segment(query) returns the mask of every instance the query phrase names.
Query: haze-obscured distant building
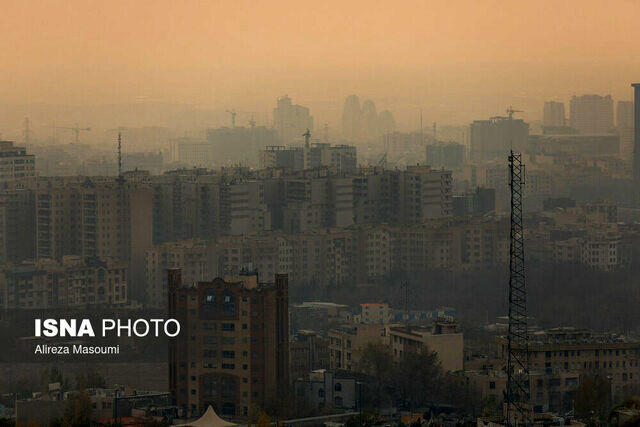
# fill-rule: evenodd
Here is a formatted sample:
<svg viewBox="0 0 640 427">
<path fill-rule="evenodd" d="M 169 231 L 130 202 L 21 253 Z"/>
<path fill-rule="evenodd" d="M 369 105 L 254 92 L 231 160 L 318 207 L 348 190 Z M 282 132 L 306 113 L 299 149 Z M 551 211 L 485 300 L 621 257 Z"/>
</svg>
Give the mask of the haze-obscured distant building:
<svg viewBox="0 0 640 427">
<path fill-rule="evenodd" d="M 361 107 L 359 98 L 355 95 L 349 95 L 345 100 L 342 117 L 342 135 L 349 141 L 366 140 L 371 141 L 376 140 L 382 135 L 395 131 L 395 121 L 392 113 L 387 110 L 382 111 L 378 114 L 374 101 L 370 100 L 364 100 Z"/>
<path fill-rule="evenodd" d="M 25 188 L 8 188 L 10 189 L 0 190 L 0 265 L 9 262 L 18 263 L 27 259 L 34 259 L 36 254 L 36 212 L 35 195 L 32 190 Z"/>
<path fill-rule="evenodd" d="M 0 183 L 24 178 L 35 177 L 35 156 L 27 154 L 26 148 L 14 146 L 13 141 L 0 141 Z"/>
<path fill-rule="evenodd" d="M 633 101 L 618 101 L 616 115 L 616 125 L 617 131 L 620 137 L 620 154 L 625 158 L 631 158 L 633 151 L 634 121 L 634 105 Z"/>
<path fill-rule="evenodd" d="M 543 118 L 543 127 L 561 127 L 566 125 L 565 110 L 564 105 L 565 104 L 561 102 L 549 101 L 544 103 Z"/>
<path fill-rule="evenodd" d="M 57 181 L 52 178 L 47 180 L 40 180 L 36 189 L 35 202 L 37 206 L 36 217 L 36 255 L 39 259 L 50 258 L 61 262 L 64 255 L 77 255 L 83 259 L 92 258 L 113 258 L 122 262 L 129 266 L 129 283 L 137 283 L 130 294 L 138 298 L 143 296 L 144 270 L 145 251 L 152 245 L 152 226 L 153 222 L 152 191 L 146 184 L 128 182 L 120 184 L 113 181 L 103 182 L 86 179 L 70 179 L 66 181 Z"/>
<path fill-rule="evenodd" d="M 304 169 L 304 151 L 303 147 L 268 146 L 266 148 L 260 151 L 260 168 L 284 168 L 289 169 L 292 171 L 299 171 Z"/>
<path fill-rule="evenodd" d="M 357 139 L 360 133 L 360 117 L 362 112 L 360 106 L 360 99 L 355 95 L 349 95 L 345 100 L 342 117 L 342 134 L 351 141 L 353 141 Z"/>
<path fill-rule="evenodd" d="M 164 164 L 162 153 L 152 152 L 135 152 L 133 153 L 123 153 L 122 159 L 123 167 L 123 171 L 140 170 L 148 171 L 152 174 L 158 174 L 162 172 Z"/>
<path fill-rule="evenodd" d="M 504 117 L 495 117 L 489 120 L 478 120 L 473 122 L 470 126 L 471 159 L 477 161 L 484 161 L 499 158 L 506 158 L 510 150 L 519 151 L 523 151 L 526 149 L 529 135 L 529 125 L 520 119 L 511 119 Z"/>
<path fill-rule="evenodd" d="M 531 135 L 529 138 L 529 145 L 531 152 L 536 154 L 559 155 L 590 156 L 613 155 L 618 155 L 620 148 L 620 136 L 614 134 L 602 135 L 567 134 L 569 135 Z"/>
<path fill-rule="evenodd" d="M 302 135 L 308 130 L 313 130 L 314 126 L 313 117 L 310 115 L 309 108 L 299 105 L 292 104 L 291 98 L 286 95 L 277 100 L 277 106 L 274 110 L 273 114 L 274 120 L 274 126 L 280 139 L 286 143 L 298 142 L 302 139 Z M 269 145 L 276 145 L 275 144 L 262 144 L 262 146 Z"/>
<path fill-rule="evenodd" d="M 299 133 L 297 139 L 287 139 L 279 135 L 280 129 L 276 126 L 277 131 L 263 126 L 256 126 L 252 127 L 225 127 L 207 130 L 207 141 L 210 145 L 211 161 L 209 168 L 213 165 L 225 165 L 241 163 L 247 165 L 258 165 L 258 151 L 267 146 L 280 144 L 280 138 L 285 141 L 300 140 L 307 127 Z M 283 125 L 291 135 L 298 132 L 302 123 L 308 124 L 312 118 L 308 116 L 308 109 L 297 106 L 291 106 L 292 111 L 282 113 L 282 119 L 286 121 Z M 298 107 L 307 111 L 307 123 L 302 112 L 296 113 Z"/>
<path fill-rule="evenodd" d="M 354 172 L 357 165 L 356 147 L 349 145 L 333 145 L 326 143 L 313 143 L 307 150 L 305 147 L 305 169 L 310 169 L 322 167 L 328 167 L 338 172 Z"/>
<path fill-rule="evenodd" d="M 455 167 L 462 166 L 464 162 L 465 149 L 464 145 L 450 142 L 451 143 L 442 143 L 430 144 L 426 146 L 426 163 L 433 167 Z"/>
<path fill-rule="evenodd" d="M 584 95 L 582 96 L 573 96 L 570 102 L 570 126 L 578 130 L 581 134 L 598 135 L 611 133 L 614 129 L 613 118 L 614 120 L 613 101 L 610 94 L 606 96 L 594 95 Z"/>
</svg>

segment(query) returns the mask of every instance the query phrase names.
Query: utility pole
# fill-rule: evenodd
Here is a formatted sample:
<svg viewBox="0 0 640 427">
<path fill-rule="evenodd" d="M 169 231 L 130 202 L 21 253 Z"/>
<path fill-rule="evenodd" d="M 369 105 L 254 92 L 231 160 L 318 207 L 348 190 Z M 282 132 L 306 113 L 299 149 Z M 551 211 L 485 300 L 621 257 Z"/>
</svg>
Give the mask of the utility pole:
<svg viewBox="0 0 640 427">
<path fill-rule="evenodd" d="M 527 321 L 524 252 L 523 219 L 523 208 L 522 203 L 524 184 L 524 166 L 522 162 L 522 154 L 511 151 L 509 159 L 511 202 L 510 245 L 510 257 L 508 335 L 507 388 L 505 397 L 506 411 L 505 425 L 531 424 L 531 414 L 528 405 L 530 393 L 529 374 L 528 328 Z"/>
</svg>

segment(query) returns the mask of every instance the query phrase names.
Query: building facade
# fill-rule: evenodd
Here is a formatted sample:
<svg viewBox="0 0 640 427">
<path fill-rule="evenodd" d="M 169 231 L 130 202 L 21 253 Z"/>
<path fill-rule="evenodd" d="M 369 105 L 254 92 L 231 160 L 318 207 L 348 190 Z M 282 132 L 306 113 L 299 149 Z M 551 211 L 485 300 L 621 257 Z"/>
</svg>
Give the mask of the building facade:
<svg viewBox="0 0 640 427">
<path fill-rule="evenodd" d="M 289 390 L 288 281 L 287 275 L 275 275 L 275 283 L 267 284 L 259 282 L 257 273 L 248 273 L 225 280 L 219 278 L 188 287 L 182 286 L 180 270 L 168 270 L 169 303 L 169 316 L 178 320 L 182 326 L 181 334 L 170 342 L 169 349 L 169 374 L 170 388 L 175 404 L 182 408 L 187 417 L 201 415 L 210 404 L 220 415 L 236 419 L 247 419 L 250 409 L 263 407 L 269 399 L 286 396 Z"/>
</svg>

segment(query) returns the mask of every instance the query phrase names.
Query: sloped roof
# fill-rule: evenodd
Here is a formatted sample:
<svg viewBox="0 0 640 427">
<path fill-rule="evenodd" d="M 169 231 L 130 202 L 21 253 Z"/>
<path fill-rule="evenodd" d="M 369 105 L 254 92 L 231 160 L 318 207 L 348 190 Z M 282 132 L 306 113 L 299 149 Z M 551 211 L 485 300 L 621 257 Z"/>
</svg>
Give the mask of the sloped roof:
<svg viewBox="0 0 640 427">
<path fill-rule="evenodd" d="M 187 423 L 174 426 L 175 427 L 184 427 L 188 426 L 195 427 L 223 427 L 236 426 L 237 424 L 225 421 L 219 417 L 211 406 L 209 406 L 204 414 L 198 419 L 192 422 Z"/>
</svg>

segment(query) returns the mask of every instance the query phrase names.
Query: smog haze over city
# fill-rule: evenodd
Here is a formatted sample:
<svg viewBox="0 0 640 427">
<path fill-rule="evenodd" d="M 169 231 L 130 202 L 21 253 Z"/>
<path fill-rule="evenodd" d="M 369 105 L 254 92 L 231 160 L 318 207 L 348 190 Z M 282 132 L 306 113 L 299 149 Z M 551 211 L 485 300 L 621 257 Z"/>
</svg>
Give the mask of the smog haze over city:
<svg viewBox="0 0 640 427">
<path fill-rule="evenodd" d="M 137 106 L 130 113 L 140 115 L 144 126 L 161 126 L 164 116 L 153 119 L 154 106 L 171 115 L 171 105 L 182 110 L 205 110 L 222 125 L 223 111 L 231 106 L 248 111 L 269 112 L 276 97 L 286 93 L 312 109 L 323 124 L 338 125 L 344 97 L 354 92 L 374 99 L 385 108 L 394 109 L 401 129 L 417 129 L 419 108 L 428 120 L 462 125 L 478 117 L 501 114 L 507 104 L 518 105 L 527 119 L 540 117 L 542 102 L 550 98 L 565 101 L 577 93 L 611 93 L 615 99 L 631 99 L 629 84 L 640 67 L 640 60 L 631 54 L 638 41 L 638 5 L 633 1 L 606 2 L 589 0 L 580 2 L 420 1 L 371 4 L 365 1 L 312 3 L 277 1 L 198 2 L 144 1 L 134 2 L 30 1 L 6 3 L 1 19 L 5 34 L 0 51 L 3 66 L 0 72 L 2 104 L 55 106 L 36 110 L 48 124 L 65 120 L 58 106 L 106 106 L 90 118 L 105 126 L 134 125 L 137 119 L 120 112 L 122 104 Z M 14 108 L 9 108 L 2 123 L 6 136 L 22 126 L 6 122 Z M 71 108 L 79 121 L 96 109 Z"/>
<path fill-rule="evenodd" d="M 640 426 L 640 167 L 640 3 L 633 1 L 360 1 L 65 1 L 5 0 L 1 11 L 0 70 L 0 426 L 375 426 Z"/>
</svg>

